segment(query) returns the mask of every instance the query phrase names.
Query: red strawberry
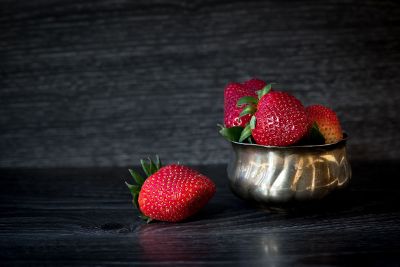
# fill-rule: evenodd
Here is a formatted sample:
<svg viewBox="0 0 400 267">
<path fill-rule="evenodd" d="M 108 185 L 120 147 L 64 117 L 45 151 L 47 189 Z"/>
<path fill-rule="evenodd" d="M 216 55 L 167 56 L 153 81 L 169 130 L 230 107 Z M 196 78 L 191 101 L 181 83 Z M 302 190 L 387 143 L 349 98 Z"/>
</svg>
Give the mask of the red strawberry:
<svg viewBox="0 0 400 267">
<path fill-rule="evenodd" d="M 231 83 L 227 85 L 224 91 L 224 119 L 225 127 L 230 128 L 230 127 L 239 126 L 244 127 L 249 121 L 251 117 L 250 115 L 246 115 L 242 117 L 238 117 L 242 109 L 242 108 L 237 107 L 237 101 L 241 98 L 245 96 L 256 96 L 256 91 L 262 89 L 266 84 L 264 81 L 254 78 L 247 81 L 242 84 L 238 83 Z"/>
<path fill-rule="evenodd" d="M 241 111 L 241 108 L 237 107 L 237 102 L 241 97 L 246 96 L 255 96 L 255 91 L 251 89 L 246 88 L 242 85 L 238 83 L 229 83 L 225 89 L 224 94 L 224 119 L 225 127 L 230 128 L 230 127 L 239 126 L 244 127 L 245 124 L 249 122 L 251 115 L 244 116 L 240 118 L 239 115 Z"/>
<path fill-rule="evenodd" d="M 343 138 L 343 134 L 339 120 L 335 112 L 327 107 L 320 105 L 313 105 L 306 108 L 308 114 L 310 126 L 311 124 L 316 123 L 318 127 L 319 132 L 322 134 L 325 139 L 325 143 L 335 143 L 339 141 Z"/>
<path fill-rule="evenodd" d="M 257 144 L 275 146 L 285 146 L 293 144 L 300 140 L 307 133 L 308 127 L 308 119 L 306 111 L 300 101 L 288 93 L 276 91 L 271 91 L 272 84 L 269 84 L 257 92 L 258 98 L 250 97 L 241 98 L 238 102 L 242 105 L 246 105 L 241 112 L 241 115 L 255 114 L 251 118 L 249 122 L 240 134 L 239 142 L 246 140 L 252 143 L 251 135 Z"/>
<path fill-rule="evenodd" d="M 281 146 L 285 146 L 293 144 L 300 140 L 307 132 L 308 128 L 308 123 L 307 114 L 301 102 L 293 96 L 284 92 L 274 91 L 266 94 L 260 99 L 255 113 L 256 121 L 255 127 L 252 131 L 252 135 L 256 143 L 263 145 Z"/>
<path fill-rule="evenodd" d="M 244 82 L 243 85 L 246 88 L 250 90 L 253 90 L 254 92 L 260 90 L 266 86 L 267 85 L 265 81 L 255 78 L 253 78 L 249 80 Z"/>
<path fill-rule="evenodd" d="M 169 165 L 161 168 L 158 157 L 156 163 L 153 163 L 150 158 L 149 163 L 142 161 L 142 166 L 145 172 L 149 177 L 145 180 L 137 173 L 131 170 L 130 171 L 138 185 L 133 185 L 127 184 L 134 198 L 134 204 L 140 211 L 144 215 L 143 218 L 149 221 L 154 220 L 173 222 L 181 221 L 196 213 L 209 201 L 216 191 L 215 184 L 207 177 L 188 167 L 180 165 Z"/>
</svg>

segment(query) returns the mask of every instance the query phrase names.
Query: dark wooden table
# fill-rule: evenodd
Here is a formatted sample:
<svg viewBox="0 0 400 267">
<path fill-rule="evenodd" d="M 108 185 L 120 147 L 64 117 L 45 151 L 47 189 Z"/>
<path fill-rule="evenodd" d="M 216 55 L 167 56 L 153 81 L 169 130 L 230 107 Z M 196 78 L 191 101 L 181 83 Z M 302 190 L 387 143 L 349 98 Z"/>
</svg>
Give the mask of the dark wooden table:
<svg viewBox="0 0 400 267">
<path fill-rule="evenodd" d="M 147 225 L 138 219 L 130 201 L 131 197 L 123 181 L 129 177 L 127 169 L 0 169 L 0 215 L 0 250 L 1 266 L 20 265 L 60 266 L 69 265 L 151 265 L 196 266 L 200 265 L 293 266 L 311 265 L 316 266 L 349 265 L 380 266 L 400 265 L 400 190 L 397 171 L 398 162 L 353 162 L 354 178 L 349 188 L 321 203 L 318 207 L 297 209 L 286 212 L 272 212 L 256 208 L 235 197 L 228 189 L 224 165 L 202 166 L 196 168 L 216 180 L 218 193 L 201 213 L 185 222 L 176 224 L 164 223 L 154 223 Z"/>
</svg>

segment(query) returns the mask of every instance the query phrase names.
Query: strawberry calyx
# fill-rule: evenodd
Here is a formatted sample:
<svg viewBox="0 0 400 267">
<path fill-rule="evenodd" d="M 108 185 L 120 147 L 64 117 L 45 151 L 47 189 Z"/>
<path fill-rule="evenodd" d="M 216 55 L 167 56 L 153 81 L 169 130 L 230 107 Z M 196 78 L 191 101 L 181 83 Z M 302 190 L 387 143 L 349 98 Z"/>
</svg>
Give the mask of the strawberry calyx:
<svg viewBox="0 0 400 267">
<path fill-rule="evenodd" d="M 234 142 L 238 141 L 243 130 L 243 127 L 237 126 L 235 126 L 228 128 L 220 124 L 217 124 L 218 127 L 220 127 L 219 133 L 226 139 L 229 141 L 234 141 Z"/>
<path fill-rule="evenodd" d="M 239 117 L 249 114 L 252 115 L 252 116 L 249 122 L 244 127 L 238 140 L 240 142 L 242 142 L 246 140 L 250 143 L 253 143 L 251 136 L 252 132 L 256 125 L 256 119 L 255 115 L 254 115 L 257 110 L 257 106 L 259 101 L 262 97 L 270 92 L 274 83 L 270 83 L 260 90 L 256 91 L 257 97 L 258 95 L 258 99 L 257 99 L 253 97 L 243 97 L 238 100 L 237 105 L 239 107 L 245 106 L 244 107 Z"/>
<path fill-rule="evenodd" d="M 139 213 L 139 217 L 144 220 L 148 223 L 152 221 L 151 217 L 146 216 L 141 212 L 138 201 L 140 191 L 142 187 L 142 186 L 146 179 L 158 171 L 162 166 L 161 160 L 160 159 L 158 155 L 156 155 L 156 160 L 153 162 L 152 158 L 145 159 L 147 160 L 143 159 L 140 160 L 143 172 L 145 173 L 146 177 L 144 177 L 137 172 L 131 169 L 129 169 L 129 171 L 132 177 L 135 182 L 135 184 L 130 184 L 127 182 L 125 182 L 133 198 L 132 202 Z"/>
<path fill-rule="evenodd" d="M 257 110 L 257 105 L 260 99 L 265 95 L 271 91 L 273 83 L 269 83 L 260 90 L 256 91 L 257 97 L 249 96 L 245 96 L 241 98 L 237 101 L 237 107 L 243 108 L 239 116 L 239 118 L 249 114 L 252 116 L 249 122 L 243 127 L 236 126 L 228 128 L 219 124 L 220 129 L 219 133 L 225 138 L 229 141 L 241 142 L 254 143 L 254 141 L 251 136 L 251 131 L 255 128 L 256 122 L 256 118 L 254 115 Z"/>
</svg>

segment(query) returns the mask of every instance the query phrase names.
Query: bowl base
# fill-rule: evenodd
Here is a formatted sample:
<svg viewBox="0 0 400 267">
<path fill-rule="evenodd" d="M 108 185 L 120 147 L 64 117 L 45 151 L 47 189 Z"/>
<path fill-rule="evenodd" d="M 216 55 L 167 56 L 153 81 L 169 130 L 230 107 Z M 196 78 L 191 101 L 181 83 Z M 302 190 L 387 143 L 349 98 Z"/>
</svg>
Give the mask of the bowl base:
<svg viewBox="0 0 400 267">
<path fill-rule="evenodd" d="M 346 197 L 348 190 L 345 188 L 333 191 L 328 195 L 320 199 L 311 199 L 299 201 L 298 200 L 294 200 L 286 202 L 273 202 L 273 201 L 265 203 L 263 202 L 258 202 L 248 199 L 241 199 L 258 208 L 265 211 L 274 213 L 295 214 L 297 213 L 302 214 L 311 214 L 316 213 L 320 214 L 326 212 L 330 212 L 342 210 L 348 208 L 348 203 L 346 203 Z M 241 198 L 236 193 L 235 195 Z"/>
</svg>

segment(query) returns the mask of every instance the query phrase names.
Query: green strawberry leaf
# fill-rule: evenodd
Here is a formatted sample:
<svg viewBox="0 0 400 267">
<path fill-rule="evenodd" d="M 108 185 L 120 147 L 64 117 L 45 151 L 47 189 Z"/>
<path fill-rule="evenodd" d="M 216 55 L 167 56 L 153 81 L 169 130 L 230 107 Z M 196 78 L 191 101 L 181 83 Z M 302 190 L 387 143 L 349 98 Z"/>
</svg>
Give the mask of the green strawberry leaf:
<svg viewBox="0 0 400 267">
<path fill-rule="evenodd" d="M 318 145 L 325 144 L 325 139 L 321 132 L 320 131 L 317 124 L 314 122 L 312 126 L 309 130 L 306 136 L 304 137 L 298 142 L 294 145 Z"/>
<path fill-rule="evenodd" d="M 232 141 L 237 142 L 239 139 L 243 129 L 243 127 L 235 126 L 236 127 L 227 128 L 221 125 L 218 126 L 221 128 L 219 132 L 223 137 L 229 141 Z"/>
<path fill-rule="evenodd" d="M 133 197 L 132 201 L 136 209 L 140 210 L 138 201 L 139 193 L 135 193 L 134 195 L 133 193 Z"/>
<path fill-rule="evenodd" d="M 140 217 L 138 218 L 142 218 L 141 219 L 146 221 L 147 225 L 148 224 L 153 221 L 153 219 L 149 217 L 142 214 L 138 216 Z"/>
<path fill-rule="evenodd" d="M 271 82 L 270 84 L 268 84 L 262 89 L 256 92 L 258 96 L 258 99 L 260 99 L 266 94 L 270 92 L 272 86 Z"/>
<path fill-rule="evenodd" d="M 311 143 L 314 144 L 323 144 L 325 143 L 325 139 L 321 132 L 320 131 L 318 126 L 317 123 L 314 122 L 312 127 L 311 128 L 309 132 L 309 138 Z"/>
<path fill-rule="evenodd" d="M 241 98 L 237 101 L 237 107 L 241 107 L 242 105 L 249 104 L 255 104 L 259 101 L 254 97 L 250 96 L 246 96 Z"/>
<path fill-rule="evenodd" d="M 131 175 L 137 184 L 141 186 L 141 184 L 142 186 L 145 180 L 140 174 L 135 171 L 131 169 L 129 169 L 129 171 Z"/>
<path fill-rule="evenodd" d="M 284 90 L 284 86 L 282 84 L 274 82 L 271 82 L 270 84 L 271 86 L 271 90 L 273 85 L 273 89 Z"/>
<path fill-rule="evenodd" d="M 142 159 L 140 160 L 142 168 L 147 177 L 151 176 L 152 172 L 151 174 L 151 169 L 150 164 L 145 161 L 145 160 Z"/>
<path fill-rule="evenodd" d="M 243 141 L 251 136 L 251 128 L 249 123 L 243 130 L 241 133 L 239 140 L 239 142 L 243 142 Z"/>
<path fill-rule="evenodd" d="M 155 166 L 155 164 L 151 159 L 150 157 L 148 158 L 149 164 L 149 170 L 151 174 L 151 175 L 158 171 L 156 164 Z"/>
<path fill-rule="evenodd" d="M 240 117 L 244 116 L 248 114 L 254 114 L 256 110 L 256 106 L 255 108 L 253 105 L 249 105 L 245 107 L 242 111 L 239 116 Z"/>
<path fill-rule="evenodd" d="M 132 196 L 132 202 L 135 207 L 138 211 L 139 215 L 139 217 L 146 221 L 148 223 L 152 221 L 151 217 L 146 216 L 141 212 L 138 200 L 140 192 L 140 191 L 145 180 L 145 178 L 144 178 L 135 171 L 131 169 L 129 169 L 129 171 L 131 175 L 137 184 L 130 184 L 126 182 L 125 183 L 129 190 Z M 144 173 L 145 171 L 146 176 L 148 177 L 158 171 L 161 167 L 161 161 L 158 155 L 156 155 L 156 159 L 154 163 L 151 158 L 148 158 L 148 161 L 142 159 L 141 162 L 140 160 Z"/>
<path fill-rule="evenodd" d="M 162 164 L 159 156 L 157 155 L 156 154 L 156 159 L 155 164 L 157 168 L 158 171 L 161 167 L 162 165 Z"/>
<path fill-rule="evenodd" d="M 138 201 L 139 194 L 141 187 L 142 186 L 136 185 L 132 185 L 126 182 L 125 182 L 133 198 L 132 201 L 135 207 L 140 211 Z"/>
<path fill-rule="evenodd" d="M 137 185 L 133 185 L 126 182 L 125 183 L 132 194 L 140 191 L 141 186 Z"/>
<path fill-rule="evenodd" d="M 253 115 L 251 118 L 250 122 L 249 123 L 251 129 L 253 130 L 255 128 L 256 124 L 256 117 Z"/>
</svg>

